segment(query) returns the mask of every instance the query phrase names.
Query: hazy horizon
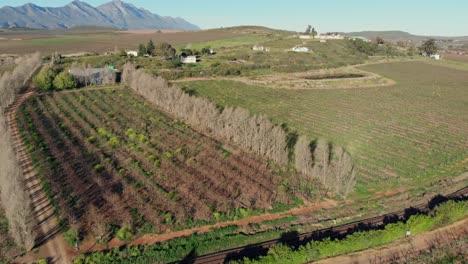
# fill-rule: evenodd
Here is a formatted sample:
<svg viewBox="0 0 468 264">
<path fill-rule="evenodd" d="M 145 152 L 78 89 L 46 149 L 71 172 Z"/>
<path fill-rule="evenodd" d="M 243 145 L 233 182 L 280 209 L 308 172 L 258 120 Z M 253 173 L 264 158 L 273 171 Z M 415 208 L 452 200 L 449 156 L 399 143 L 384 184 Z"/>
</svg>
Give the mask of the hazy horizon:
<svg viewBox="0 0 468 264">
<path fill-rule="evenodd" d="M 464 11 L 468 9 L 468 3 L 460 3 L 454 0 L 444 1 L 442 6 L 440 1 L 409 1 L 397 0 L 390 2 L 379 2 L 367 0 L 359 0 L 352 3 L 342 0 L 332 0 L 325 2 L 299 0 L 293 1 L 272 3 L 264 0 L 254 1 L 239 0 L 234 3 L 225 3 L 219 4 L 214 1 L 205 1 L 209 3 L 200 3 L 187 0 L 175 0 L 167 4 L 161 1 L 137 0 L 123 1 L 160 15 L 165 16 L 181 17 L 203 29 L 248 25 L 252 25 L 296 31 L 303 31 L 309 23 L 321 32 L 388 31 L 405 31 L 415 35 L 438 36 L 468 36 L 468 32 L 465 26 L 468 22 L 468 16 L 464 16 Z M 63 6 L 71 2 L 71 0 L 7 0 L 0 6 L 19 6 L 30 2 L 36 5 L 46 7 L 54 7 Z M 85 2 L 93 6 L 97 6 L 112 0 L 85 0 Z"/>
</svg>

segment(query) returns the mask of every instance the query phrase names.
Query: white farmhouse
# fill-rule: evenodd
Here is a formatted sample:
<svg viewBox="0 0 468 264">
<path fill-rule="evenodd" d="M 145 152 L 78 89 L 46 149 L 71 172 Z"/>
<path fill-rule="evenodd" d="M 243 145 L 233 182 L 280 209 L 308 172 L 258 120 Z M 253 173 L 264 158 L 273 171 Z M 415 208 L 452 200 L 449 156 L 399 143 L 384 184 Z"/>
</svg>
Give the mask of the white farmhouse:
<svg viewBox="0 0 468 264">
<path fill-rule="evenodd" d="M 127 56 L 131 56 L 136 57 L 138 56 L 138 52 L 136 51 L 127 51 L 126 54 L 127 52 Z"/>
<path fill-rule="evenodd" d="M 343 40 L 344 38 L 344 36 L 337 34 L 325 34 L 323 35 L 318 35 L 315 37 L 319 39 L 330 40 Z"/>
<path fill-rule="evenodd" d="M 433 54 L 429 56 L 431 57 L 430 58 L 437 60 L 440 60 L 441 57 L 440 54 Z"/>
<path fill-rule="evenodd" d="M 197 63 L 197 57 L 195 56 L 185 56 L 181 57 L 181 62 L 186 64 L 190 64 Z"/>
<path fill-rule="evenodd" d="M 300 34 L 299 39 L 311 39 L 314 37 L 310 35 L 301 35 Z"/>
<path fill-rule="evenodd" d="M 292 47 L 292 51 L 297 52 L 309 52 L 310 50 L 310 49 L 306 47 L 301 47 L 297 46 L 293 48 Z"/>
</svg>

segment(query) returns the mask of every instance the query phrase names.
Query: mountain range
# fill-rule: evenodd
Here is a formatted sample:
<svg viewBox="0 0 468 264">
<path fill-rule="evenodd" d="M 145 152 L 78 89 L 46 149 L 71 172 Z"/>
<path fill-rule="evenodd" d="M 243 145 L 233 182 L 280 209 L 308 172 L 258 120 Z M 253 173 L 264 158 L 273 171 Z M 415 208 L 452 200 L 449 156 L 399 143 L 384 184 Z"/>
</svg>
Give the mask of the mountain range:
<svg viewBox="0 0 468 264">
<path fill-rule="evenodd" d="M 199 27 L 181 18 L 177 17 L 178 18 L 157 15 L 147 10 L 119 0 L 115 0 L 96 7 L 94 7 L 82 1 L 76 0 L 65 6 L 61 7 L 41 7 L 30 3 L 16 7 L 7 6 L 0 8 L 0 27 L 7 28 L 14 28 L 19 27 L 30 28 L 53 29 L 65 29 L 80 26 L 86 26 L 109 27 L 120 29 L 131 29 L 135 30 L 142 29 L 192 30 L 199 30 Z"/>
</svg>

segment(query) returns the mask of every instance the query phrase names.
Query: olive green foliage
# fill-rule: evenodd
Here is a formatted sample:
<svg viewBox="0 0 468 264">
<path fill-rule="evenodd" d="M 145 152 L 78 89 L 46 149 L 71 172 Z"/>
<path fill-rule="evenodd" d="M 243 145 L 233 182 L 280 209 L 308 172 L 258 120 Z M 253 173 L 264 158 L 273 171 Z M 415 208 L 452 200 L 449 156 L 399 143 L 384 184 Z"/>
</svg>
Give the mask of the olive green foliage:
<svg viewBox="0 0 468 264">
<path fill-rule="evenodd" d="M 152 40 L 150 40 L 146 46 L 146 53 L 149 55 L 154 55 L 155 47 L 155 46 Z M 143 51 L 142 48 L 141 51 Z"/>
<path fill-rule="evenodd" d="M 118 230 L 117 234 L 117 238 L 121 240 L 122 241 L 131 241 L 131 240 L 133 237 L 133 235 L 130 229 L 131 228 L 126 227 L 122 227 L 122 228 Z"/>
<path fill-rule="evenodd" d="M 369 42 L 364 41 L 360 39 L 355 39 L 357 40 L 351 40 L 347 41 L 347 44 L 351 51 L 355 52 L 363 53 L 370 56 L 376 54 L 378 50 L 378 48 L 377 44 Z"/>
<path fill-rule="evenodd" d="M 77 83 L 75 79 L 71 74 L 66 71 L 63 71 L 56 76 L 53 82 L 53 86 L 58 90 L 66 89 L 75 88 L 77 87 Z"/>
<path fill-rule="evenodd" d="M 56 78 L 57 73 L 55 69 L 51 67 L 45 67 L 33 78 L 33 82 L 37 89 L 44 91 L 52 90 L 54 86 L 53 87 L 55 76 Z"/>
<path fill-rule="evenodd" d="M 386 225 L 384 229 L 358 232 L 352 234 L 343 239 L 327 239 L 320 241 L 313 241 L 295 250 L 283 245 L 278 245 L 270 249 L 267 256 L 262 257 L 257 260 L 251 260 L 245 259 L 242 263 L 302 263 L 362 250 L 379 246 L 389 243 L 406 236 L 406 231 L 410 230 L 412 235 L 414 235 L 434 229 L 452 223 L 461 219 L 468 215 L 468 201 L 457 202 L 453 201 L 449 201 L 437 207 L 430 215 L 412 215 L 406 223 L 400 222 Z"/>
<path fill-rule="evenodd" d="M 427 54 L 427 55 L 431 55 L 436 54 L 439 48 L 438 47 L 435 39 L 430 39 L 426 41 L 425 41 L 421 47 L 420 48 L 421 52 L 423 52 Z"/>
<path fill-rule="evenodd" d="M 77 244 L 79 241 L 79 232 L 78 230 L 74 228 L 70 228 L 70 229 L 63 233 L 63 236 L 65 240 L 68 243 L 73 246 Z"/>
</svg>

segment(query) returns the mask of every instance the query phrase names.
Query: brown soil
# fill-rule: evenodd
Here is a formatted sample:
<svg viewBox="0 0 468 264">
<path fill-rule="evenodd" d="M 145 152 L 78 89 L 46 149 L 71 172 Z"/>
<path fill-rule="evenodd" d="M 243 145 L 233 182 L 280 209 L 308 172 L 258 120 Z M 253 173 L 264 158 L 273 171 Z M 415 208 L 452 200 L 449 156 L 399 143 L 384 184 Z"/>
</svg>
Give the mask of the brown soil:
<svg viewBox="0 0 468 264">
<path fill-rule="evenodd" d="M 13 107 L 8 111 L 8 122 L 14 139 L 18 157 L 20 158 L 25 179 L 25 186 L 30 195 L 36 222 L 37 242 L 41 245 L 33 252 L 15 261 L 22 263 L 31 263 L 40 258 L 48 258 L 51 263 L 70 263 L 71 259 L 67 251 L 66 244 L 62 236 L 57 222 L 55 218 L 54 211 L 41 187 L 40 181 L 34 167 L 28 151 L 21 140 L 16 121 L 16 112 L 18 108 L 28 97 L 32 95 L 32 92 L 28 92 L 17 99 Z"/>
<path fill-rule="evenodd" d="M 406 257 L 412 257 L 423 252 L 427 251 L 434 246 L 440 246 L 448 244 L 455 239 L 468 236 L 468 217 L 463 220 L 455 223 L 449 226 L 425 233 L 396 241 L 392 244 L 377 248 L 341 256 L 325 259 L 314 263 L 326 264 L 345 263 L 405 263 Z"/>
<path fill-rule="evenodd" d="M 203 234 L 215 228 L 220 228 L 233 225 L 242 226 L 246 226 L 250 224 L 259 223 L 266 221 L 279 219 L 293 215 L 305 215 L 321 209 L 329 209 L 336 206 L 338 202 L 328 199 L 324 201 L 308 207 L 300 208 L 295 208 L 285 212 L 266 214 L 246 218 L 241 220 L 224 222 L 185 230 L 156 235 L 149 234 L 137 239 L 132 242 L 127 244 L 115 239 L 110 242 L 108 247 L 91 243 L 84 244 L 81 248 L 81 252 L 93 252 L 105 250 L 111 248 L 120 247 L 124 245 L 130 246 L 141 245 L 149 245 L 177 238 L 188 236 L 195 234 Z"/>
</svg>

